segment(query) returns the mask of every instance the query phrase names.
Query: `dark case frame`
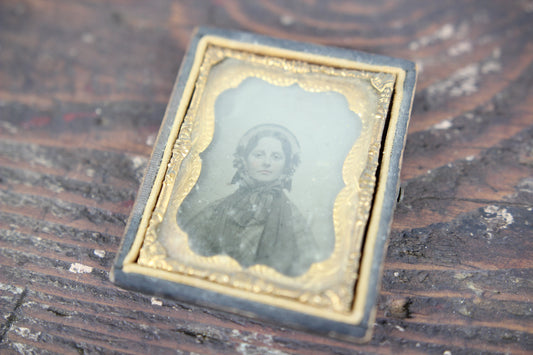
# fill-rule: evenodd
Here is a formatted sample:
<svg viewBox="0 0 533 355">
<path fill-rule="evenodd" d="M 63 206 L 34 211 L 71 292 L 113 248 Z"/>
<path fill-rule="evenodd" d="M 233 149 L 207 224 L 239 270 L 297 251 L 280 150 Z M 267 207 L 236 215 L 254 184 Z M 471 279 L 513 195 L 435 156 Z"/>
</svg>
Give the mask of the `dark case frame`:
<svg viewBox="0 0 533 355">
<path fill-rule="evenodd" d="M 241 314 L 274 323 L 328 336 L 359 342 L 369 340 L 375 316 L 375 309 L 379 288 L 384 254 L 398 192 L 400 168 L 416 80 L 416 69 L 414 63 L 404 60 L 350 50 L 277 39 L 254 34 L 207 28 L 199 28 L 193 36 L 189 49 L 183 60 L 147 170 L 129 219 L 121 246 L 111 273 L 112 281 L 119 286 L 149 294 L 170 298 L 185 302 Z M 124 270 L 128 255 L 135 246 L 135 240 L 162 164 L 167 164 L 163 159 L 165 149 L 172 138 L 171 133 L 179 106 L 183 104 L 183 96 L 195 59 L 200 41 L 207 35 L 239 42 L 246 46 L 265 46 L 312 55 L 341 59 L 378 67 L 388 67 L 403 73 L 403 83 L 393 89 L 391 101 L 396 100 L 396 104 L 390 106 L 384 129 L 386 133 L 394 128 L 394 137 L 383 133 L 382 144 L 376 176 L 377 185 L 374 191 L 379 187 L 383 195 L 379 206 L 371 206 L 369 220 L 376 222 L 376 232 L 373 249 L 365 250 L 366 238 L 363 238 L 361 264 L 366 257 L 366 271 L 370 276 L 365 287 L 361 289 L 354 288 L 354 294 L 358 291 L 357 297 L 363 297 L 365 301 L 357 321 L 353 322 L 346 322 L 310 314 L 296 310 L 234 296 L 150 275 Z M 382 164 L 384 151 L 388 152 L 386 170 Z M 394 127 L 390 127 L 392 114 L 394 110 Z"/>
</svg>

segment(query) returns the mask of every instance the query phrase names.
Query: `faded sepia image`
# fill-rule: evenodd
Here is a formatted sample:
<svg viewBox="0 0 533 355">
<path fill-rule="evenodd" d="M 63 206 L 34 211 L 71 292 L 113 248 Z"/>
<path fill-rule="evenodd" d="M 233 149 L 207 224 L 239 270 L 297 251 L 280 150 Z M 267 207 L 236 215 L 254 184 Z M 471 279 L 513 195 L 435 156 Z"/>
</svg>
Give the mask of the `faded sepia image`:
<svg viewBox="0 0 533 355">
<path fill-rule="evenodd" d="M 177 214 L 178 226 L 188 234 L 190 250 L 203 256 L 223 254 L 232 257 L 244 268 L 259 264 L 268 266 L 287 276 L 298 276 L 306 272 L 312 263 L 324 260 L 331 254 L 335 241 L 332 212 L 335 198 L 344 185 L 341 178 L 343 162 L 361 131 L 361 119 L 349 109 L 345 98 L 337 92 L 314 93 L 306 91 L 296 84 L 286 87 L 275 86 L 257 78 L 248 78 L 236 88 L 227 90 L 217 98 L 215 106 L 215 129 L 212 144 L 200 155 L 203 162 L 202 172 L 192 192 L 186 197 Z"/>
</svg>

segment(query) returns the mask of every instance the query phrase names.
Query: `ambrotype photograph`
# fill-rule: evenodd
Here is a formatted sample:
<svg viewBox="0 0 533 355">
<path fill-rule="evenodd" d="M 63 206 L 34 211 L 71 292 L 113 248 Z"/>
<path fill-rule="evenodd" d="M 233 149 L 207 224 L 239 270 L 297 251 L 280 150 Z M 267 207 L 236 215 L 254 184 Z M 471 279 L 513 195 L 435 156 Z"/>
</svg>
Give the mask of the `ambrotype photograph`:
<svg viewBox="0 0 533 355">
<path fill-rule="evenodd" d="M 381 261 L 383 224 L 390 224 L 390 219 L 380 220 L 395 135 L 404 102 L 405 68 L 365 63 L 338 57 L 291 49 L 290 44 L 264 39 L 251 43 L 234 33 L 219 35 L 206 31 L 194 40 L 177 82 L 143 187 L 128 226 L 122 254 L 118 256 L 114 272 L 115 282 L 149 292 L 149 287 L 136 284 L 135 275 L 141 275 L 158 284 L 153 292 L 217 308 L 228 309 L 304 328 L 308 319 L 323 319 L 339 332 L 355 338 L 365 336 L 379 274 L 372 274 Z M 364 322 L 358 332 L 345 330 Z"/>
</svg>

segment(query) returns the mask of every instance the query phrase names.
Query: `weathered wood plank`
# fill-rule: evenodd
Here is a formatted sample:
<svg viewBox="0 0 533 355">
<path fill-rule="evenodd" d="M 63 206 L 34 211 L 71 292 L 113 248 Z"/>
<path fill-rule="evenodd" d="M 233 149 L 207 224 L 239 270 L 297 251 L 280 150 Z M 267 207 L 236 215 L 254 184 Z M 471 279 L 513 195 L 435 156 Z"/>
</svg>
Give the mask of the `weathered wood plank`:
<svg viewBox="0 0 533 355">
<path fill-rule="evenodd" d="M 8 353 L 171 353 L 240 353 L 395 354 L 400 352 L 418 354 L 529 353 L 533 351 L 532 283 L 533 187 L 533 74 L 533 6 L 527 1 L 446 0 L 421 2 L 416 0 L 343 1 L 283 0 L 122 1 L 8 0 L 0 3 L 0 351 Z M 246 30 L 285 38 L 346 47 L 417 61 L 420 71 L 402 171 L 402 191 L 391 232 L 373 339 L 366 345 L 350 344 L 204 308 L 118 289 L 108 281 L 108 274 L 154 142 L 175 77 L 193 28 L 199 24 Z"/>
</svg>

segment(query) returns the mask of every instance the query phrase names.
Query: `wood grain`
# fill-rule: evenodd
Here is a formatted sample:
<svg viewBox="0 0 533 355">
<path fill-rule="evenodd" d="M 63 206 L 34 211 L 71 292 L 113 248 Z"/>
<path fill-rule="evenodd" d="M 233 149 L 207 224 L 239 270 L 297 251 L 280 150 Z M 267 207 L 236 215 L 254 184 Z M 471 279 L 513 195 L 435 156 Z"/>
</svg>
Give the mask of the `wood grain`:
<svg viewBox="0 0 533 355">
<path fill-rule="evenodd" d="M 392 0 L 361 1 L 277 0 L 125 1 L 5 0 L 0 5 L 0 353 L 149 353 L 274 354 L 293 353 L 334 354 L 381 353 L 445 354 L 500 353 L 525 354 L 533 352 L 533 226 L 533 42 L 533 4 L 529 1 L 442 1 Z M 420 70 L 402 171 L 402 196 L 394 216 L 373 338 L 368 345 L 355 345 L 279 327 L 233 315 L 122 290 L 109 283 L 108 275 L 151 151 L 179 65 L 194 27 L 200 25 L 250 31 L 278 37 L 344 47 L 413 60 Z"/>
</svg>

